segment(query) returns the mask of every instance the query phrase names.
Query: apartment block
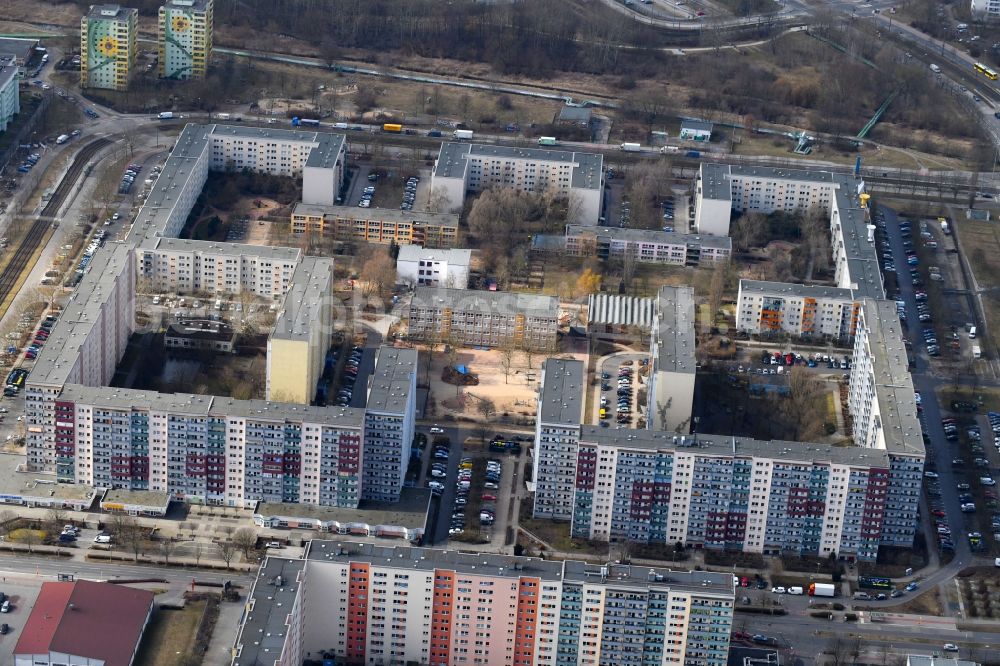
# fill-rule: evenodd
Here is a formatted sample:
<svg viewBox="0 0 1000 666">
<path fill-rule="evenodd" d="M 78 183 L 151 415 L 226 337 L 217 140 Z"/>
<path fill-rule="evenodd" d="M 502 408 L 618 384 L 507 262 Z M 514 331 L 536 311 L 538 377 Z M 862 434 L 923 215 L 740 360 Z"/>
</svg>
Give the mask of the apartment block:
<svg viewBox="0 0 1000 666">
<path fill-rule="evenodd" d="M 132 248 L 126 244 L 109 244 L 95 254 L 84 277 L 70 298 L 33 367 L 25 386 L 25 419 L 28 469 L 54 472 L 59 480 L 72 480 L 75 474 L 72 447 L 66 449 L 57 442 L 57 426 L 64 421 L 58 418 L 56 411 L 60 394 L 65 385 L 102 386 L 109 385 L 124 354 L 135 323 L 135 302 L 134 298 L 135 264 Z"/>
<path fill-rule="evenodd" d="M 492 188 L 503 188 L 540 194 L 549 194 L 568 199 L 571 221 L 575 224 L 595 225 L 600 217 L 603 198 L 603 156 L 599 154 L 532 148 L 516 148 L 490 145 L 444 142 L 432 172 L 431 186 L 433 195 L 441 198 L 446 210 L 461 210 L 467 192 L 478 192 Z"/>
<path fill-rule="evenodd" d="M 604 260 L 623 261 L 628 255 L 638 262 L 695 267 L 705 264 L 726 263 L 732 258 L 732 240 L 726 236 L 683 234 L 653 230 L 629 229 L 575 225 L 567 225 L 565 235 L 565 252 L 571 256 L 594 257 Z"/>
<path fill-rule="evenodd" d="M 339 240 L 385 244 L 408 245 L 412 244 L 430 248 L 452 248 L 457 246 L 459 237 L 459 219 L 456 213 L 433 213 L 373 208 L 365 209 L 347 206 L 327 206 L 299 203 L 294 206 L 291 218 L 292 232 L 297 233 L 315 233 L 329 235 Z"/>
<path fill-rule="evenodd" d="M 856 331 L 861 304 L 852 289 L 751 280 L 740 280 L 737 304 L 736 323 L 737 331 L 765 337 L 779 335 L 809 338 L 831 339 L 843 342 L 851 341 Z"/>
<path fill-rule="evenodd" d="M 834 191 L 849 184 L 850 177 L 830 172 L 758 167 L 743 167 L 709 163 L 702 163 L 696 185 L 695 210 L 695 227 L 702 233 L 728 236 L 731 211 L 742 212 L 750 211 L 768 213 L 779 211 L 788 212 L 813 208 L 826 211 L 830 208 Z"/>
<path fill-rule="evenodd" d="M 467 289 L 472 250 L 466 249 L 456 249 L 442 250 L 426 248 L 416 245 L 400 246 L 396 263 L 397 281 L 414 286 L 442 287 L 460 289 Z"/>
<path fill-rule="evenodd" d="M 300 262 L 290 280 L 290 287 L 286 293 L 267 343 L 266 395 L 269 400 L 310 404 L 317 390 L 317 386 L 323 373 L 326 354 L 331 346 L 334 310 L 333 302 L 334 264 L 332 258 L 306 257 Z"/>
<path fill-rule="evenodd" d="M 123 91 L 127 89 L 136 58 L 137 21 L 138 11 L 133 8 L 127 8 L 114 4 L 90 5 L 89 11 L 81 18 L 81 87 Z"/>
<path fill-rule="evenodd" d="M 13 54 L 0 53 L 0 132 L 5 132 L 14 117 L 20 113 L 19 96 L 19 69 Z"/>
<path fill-rule="evenodd" d="M 572 519 L 574 511 L 574 492 L 576 473 L 576 457 L 574 453 L 579 440 L 584 407 L 585 371 L 582 361 L 550 358 L 544 362 L 542 379 L 537 408 L 535 442 L 533 450 L 534 490 L 533 517 L 567 521 Z"/>
<path fill-rule="evenodd" d="M 415 422 L 416 378 L 418 355 L 416 350 L 381 346 L 377 352 L 374 371 L 370 375 L 366 389 L 367 404 L 365 412 L 365 451 L 363 473 L 363 499 L 382 502 L 395 502 L 399 500 L 409 460 Z"/>
<path fill-rule="evenodd" d="M 1000 0 L 971 0 L 970 9 L 974 18 L 990 20 L 995 20 L 1000 17 Z"/>
<path fill-rule="evenodd" d="M 59 481 L 104 488 L 166 492 L 173 500 L 251 508 L 258 502 L 310 504 L 333 507 L 357 508 L 360 500 L 364 433 L 363 409 L 316 407 L 257 400 L 240 400 L 204 395 L 170 394 L 116 388 L 67 385 L 55 403 L 54 440 L 65 466 Z"/>
<path fill-rule="evenodd" d="M 389 548 L 372 544 L 313 540 L 302 561 L 267 558 L 250 593 L 249 611 L 242 620 L 234 649 L 233 666 L 247 666 L 265 661 L 299 664 L 304 654 L 331 653 L 347 663 L 512 666 L 557 665 L 652 664 L 680 666 L 722 666 L 726 661 L 733 616 L 734 587 L 731 573 L 677 571 L 617 564 L 596 565 L 570 560 L 564 562 L 482 553 L 477 554 L 406 547 Z M 257 639 L 261 634 L 273 637 L 266 645 Z"/>
<path fill-rule="evenodd" d="M 446 341 L 458 345 L 497 347 L 508 345 L 541 351 L 555 349 L 557 344 L 558 322 L 558 300 L 552 297 L 514 293 L 426 287 L 415 287 L 408 309 L 408 334 L 413 339 Z"/>
<path fill-rule="evenodd" d="M 138 250 L 140 279 L 146 280 L 148 289 L 157 292 L 226 294 L 235 295 L 245 292 L 265 298 L 278 299 L 286 293 L 292 283 L 294 273 L 303 258 L 300 249 L 228 243 L 197 241 L 156 236 L 145 241 Z"/>
<path fill-rule="evenodd" d="M 651 403 L 647 417 L 647 426 L 653 429 L 684 434 L 691 430 L 696 368 L 694 327 L 695 323 L 694 293 L 691 287 L 674 287 L 664 286 L 658 293 L 651 334 L 650 353 L 652 364 L 647 392 Z"/>
<path fill-rule="evenodd" d="M 214 0 L 168 0 L 158 10 L 158 71 L 161 78 L 181 79 L 204 78 L 212 52 L 214 13 Z"/>
</svg>

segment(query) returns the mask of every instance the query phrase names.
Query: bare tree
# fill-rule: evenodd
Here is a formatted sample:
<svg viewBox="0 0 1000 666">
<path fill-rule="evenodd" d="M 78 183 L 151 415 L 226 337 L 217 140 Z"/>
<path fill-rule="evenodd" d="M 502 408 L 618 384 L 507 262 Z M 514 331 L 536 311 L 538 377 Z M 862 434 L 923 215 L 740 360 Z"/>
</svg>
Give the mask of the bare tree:
<svg viewBox="0 0 1000 666">
<path fill-rule="evenodd" d="M 500 346 L 500 364 L 505 377 L 505 383 L 509 383 L 509 377 L 511 373 L 516 349 L 514 345 L 509 341 Z"/>
<path fill-rule="evenodd" d="M 218 543 L 221 556 L 226 565 L 226 569 L 230 569 L 231 562 L 237 550 L 237 546 L 231 541 L 227 540 L 223 540 Z"/>
<path fill-rule="evenodd" d="M 41 536 L 40 531 L 32 527 L 26 527 L 15 532 L 17 541 L 26 545 L 28 549 L 29 553 L 33 552 L 33 546 L 38 544 L 41 540 Z"/>
<path fill-rule="evenodd" d="M 59 532 L 66 523 L 66 512 L 59 508 L 52 508 L 47 511 L 45 521 L 49 531 L 55 532 Z"/>
<path fill-rule="evenodd" d="M 0 534 L 6 534 L 10 531 L 9 527 L 18 517 L 16 513 L 10 510 L 0 511 Z"/>
<path fill-rule="evenodd" d="M 200 560 L 203 554 L 204 548 L 202 543 L 197 541 L 192 543 L 192 547 L 194 555 L 196 562 L 196 566 L 200 566 Z"/>
<path fill-rule="evenodd" d="M 234 534 L 232 540 L 234 544 L 243 554 L 246 561 L 250 562 L 250 553 L 256 547 L 257 541 L 257 535 L 255 530 L 249 527 L 245 527 L 237 530 Z"/>
<path fill-rule="evenodd" d="M 159 550 L 163 556 L 165 565 L 169 565 L 170 556 L 175 551 L 176 543 L 170 538 L 165 538 L 159 542 Z"/>
<path fill-rule="evenodd" d="M 395 283 L 396 273 L 395 263 L 386 250 L 379 248 L 363 265 L 359 276 L 365 287 L 364 294 L 367 296 L 376 295 L 382 298 Z"/>
</svg>

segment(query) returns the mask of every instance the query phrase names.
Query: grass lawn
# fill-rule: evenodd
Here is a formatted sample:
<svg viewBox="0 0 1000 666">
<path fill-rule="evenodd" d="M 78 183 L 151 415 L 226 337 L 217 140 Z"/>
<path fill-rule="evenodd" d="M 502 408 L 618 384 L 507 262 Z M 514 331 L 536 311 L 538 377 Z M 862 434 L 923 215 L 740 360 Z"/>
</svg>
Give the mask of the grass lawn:
<svg viewBox="0 0 1000 666">
<path fill-rule="evenodd" d="M 1000 233 L 997 223 L 971 220 L 962 220 L 956 227 L 963 247 L 979 285 L 984 288 L 993 287 L 1000 285 Z"/>
<path fill-rule="evenodd" d="M 977 402 L 981 402 L 980 412 L 993 411 L 1000 411 L 1000 390 L 987 387 L 979 387 L 974 389 L 970 387 L 947 387 L 939 389 L 939 403 L 943 409 L 948 409 L 953 400 Z"/>
<path fill-rule="evenodd" d="M 206 600 L 188 601 L 183 610 L 159 610 L 155 611 L 139 650 L 136 662 L 148 666 L 182 666 L 188 663 L 190 655 L 190 647 L 194 644 L 200 619 L 207 604 Z"/>
</svg>

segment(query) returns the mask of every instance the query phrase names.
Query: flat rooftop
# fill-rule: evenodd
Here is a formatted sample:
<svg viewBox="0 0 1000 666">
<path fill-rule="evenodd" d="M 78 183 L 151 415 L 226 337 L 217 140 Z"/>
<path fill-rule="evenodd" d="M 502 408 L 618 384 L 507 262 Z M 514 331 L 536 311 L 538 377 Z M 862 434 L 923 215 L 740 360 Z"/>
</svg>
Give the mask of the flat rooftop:
<svg viewBox="0 0 1000 666">
<path fill-rule="evenodd" d="M 211 241 L 205 241 L 167 237 L 152 237 L 145 240 L 140 247 L 141 251 L 153 251 L 171 253 L 189 253 L 199 255 L 217 255 L 231 257 L 240 257 L 268 259 L 278 261 L 293 262 L 300 261 L 303 252 L 298 248 L 261 245 L 256 245 Z"/>
<path fill-rule="evenodd" d="M 403 527 L 409 529 L 423 529 L 426 524 L 430 505 L 431 493 L 430 489 L 405 487 L 401 490 L 399 502 L 378 502 L 362 501 L 356 509 L 332 507 L 301 503 L 259 503 L 254 512 L 257 516 L 276 517 L 305 520 L 311 520 L 370 526 Z"/>
<path fill-rule="evenodd" d="M 167 9 L 185 10 L 189 10 L 197 12 L 202 12 L 207 11 L 209 0 L 165 0 L 164 5 Z"/>
<path fill-rule="evenodd" d="M 558 300 L 554 297 L 513 292 L 488 291 L 419 286 L 414 289 L 409 308 L 440 309 L 446 308 L 460 312 L 478 312 L 484 314 L 494 314 L 511 316 L 519 314 L 530 316 L 554 319 L 558 317 Z"/>
<path fill-rule="evenodd" d="M 543 379 L 539 396 L 538 415 L 539 423 L 547 425 L 560 424 L 574 427 L 579 426 L 583 420 L 584 392 L 587 388 L 584 381 L 585 375 L 584 365 L 582 361 L 566 359 L 549 358 L 545 360 L 543 368 Z"/>
<path fill-rule="evenodd" d="M 459 223 L 459 216 L 455 213 L 438 213 L 415 211 L 407 211 L 384 208 L 370 208 L 364 209 L 354 206 L 330 206 L 318 204 L 310 204 L 299 202 L 293 208 L 293 215 L 326 216 L 355 221 L 374 221 L 400 223 L 425 224 L 431 224 L 457 227 Z"/>
<path fill-rule="evenodd" d="M 634 242 L 653 243 L 665 245 L 679 245 L 731 250 L 732 244 L 731 238 L 724 236 L 716 236 L 704 234 L 685 234 L 655 230 L 649 230 L 628 228 L 600 227 L 577 225 L 566 225 L 566 237 L 584 236 L 595 237 L 599 240 L 604 239 L 611 242 Z"/>
<path fill-rule="evenodd" d="M 32 54 L 34 47 L 38 45 L 39 40 L 35 38 L 14 38 L 6 37 L 0 39 L 0 55 L 8 54 L 16 57 L 22 60 L 27 61 Z"/>
<path fill-rule="evenodd" d="M 167 507 L 170 501 L 170 493 L 164 492 L 147 491 L 116 489 L 110 489 L 105 494 L 101 501 L 102 504 L 109 503 L 147 507 Z"/>
<path fill-rule="evenodd" d="M 166 330 L 165 337 L 215 341 L 231 341 L 235 336 L 235 329 L 224 322 L 208 319 L 200 319 L 192 320 L 184 319 L 169 323 Z"/>
<path fill-rule="evenodd" d="M 401 245 L 398 253 L 397 262 L 406 261 L 439 261 L 446 262 L 451 266 L 468 266 L 471 261 L 472 249 L 443 249 L 425 248 L 418 245 Z"/>
<path fill-rule="evenodd" d="M 151 391 L 105 387 L 89 387 L 73 384 L 67 384 L 59 400 L 89 405 L 99 409 L 118 410 L 155 411 L 188 416 L 202 416 L 217 415 L 266 422 L 300 422 L 305 421 L 342 428 L 361 429 L 363 425 L 364 410 L 345 407 L 324 407 L 259 400 L 239 400 L 227 397 L 185 394 L 170 394 Z"/>
<path fill-rule="evenodd" d="M 369 378 L 367 393 L 367 410 L 379 413 L 400 414 L 404 413 L 410 401 L 416 399 L 411 393 L 414 389 L 414 378 L 417 372 L 418 354 L 417 350 L 383 346 L 378 349 L 374 370 Z"/>
<path fill-rule="evenodd" d="M 117 20 L 121 21 L 126 20 L 129 14 L 138 14 L 137 9 L 122 7 L 116 4 L 99 4 L 91 6 L 87 14 L 88 20 Z"/>
<path fill-rule="evenodd" d="M 703 199 L 732 202 L 732 183 L 729 177 L 730 165 L 719 163 L 703 163 L 700 167 L 700 182 Z"/>
<path fill-rule="evenodd" d="M 264 559 L 252 588 L 236 641 L 238 656 L 233 657 L 232 666 L 254 666 L 279 662 L 286 639 L 288 616 L 295 603 L 305 566 L 305 560 L 269 556 Z"/>
<path fill-rule="evenodd" d="M 55 476 L 42 473 L 19 471 L 25 460 L 23 455 L 8 454 L 0 453 L 0 494 L 7 497 L 26 498 L 61 499 L 69 501 L 78 501 L 92 500 L 97 496 L 92 486 L 58 483 Z"/>
<path fill-rule="evenodd" d="M 683 119 L 681 123 L 681 130 L 686 129 L 694 131 L 706 131 L 711 132 L 715 126 L 712 122 L 690 119 Z"/>
<path fill-rule="evenodd" d="M 687 287 L 677 287 L 663 286 L 657 296 L 655 326 L 652 332 L 656 353 L 655 361 L 655 372 L 696 373 L 695 349 L 695 317 L 693 288 Z"/>
<path fill-rule="evenodd" d="M 326 132 L 280 129 L 268 127 L 258 127 L 250 125 L 217 125 L 211 125 L 211 134 L 216 137 L 228 137 L 261 140 L 267 139 L 279 141 L 294 142 L 300 142 L 311 145 L 311 150 L 305 166 L 319 168 L 333 168 L 340 154 L 344 149 L 346 141 L 346 135 Z"/>
<path fill-rule="evenodd" d="M 776 440 L 759 440 L 753 438 L 706 434 L 699 434 L 682 436 L 670 432 L 653 430 L 612 429 L 589 425 L 581 425 L 580 442 L 636 450 L 678 452 L 711 456 L 779 459 L 782 464 L 820 464 L 827 463 L 853 465 L 861 467 L 883 467 L 889 464 L 887 451 L 849 446 L 834 446 L 817 443 Z"/>
<path fill-rule="evenodd" d="M 740 279 L 739 288 L 741 294 L 809 298 L 831 300 L 854 301 L 858 300 L 851 289 L 817 285 L 803 285 L 803 284 Z"/>
<path fill-rule="evenodd" d="M 294 271 L 289 288 L 284 297 L 281 309 L 278 313 L 270 339 L 293 340 L 308 340 L 315 325 L 324 326 L 323 311 L 332 307 L 331 303 L 333 283 L 333 259 L 321 257 L 303 257 Z"/>
<path fill-rule="evenodd" d="M 560 163 L 572 166 L 571 177 L 571 186 L 575 188 L 588 189 L 601 189 L 603 185 L 603 155 L 599 154 L 554 149 L 509 147 L 470 143 L 444 142 L 441 147 L 434 171 L 435 176 L 447 178 L 464 178 L 469 165 L 469 158 L 473 156 L 487 158 L 504 158 L 524 160 L 535 162 Z"/>
<path fill-rule="evenodd" d="M 384 546 L 368 543 L 333 540 L 313 540 L 308 547 L 305 557 L 311 562 L 366 563 L 372 565 L 431 572 L 438 569 L 453 571 L 458 574 L 516 578 L 525 577 L 536 577 L 546 582 L 570 582 L 606 585 L 612 588 L 659 588 L 732 598 L 734 594 L 733 575 L 727 572 L 681 571 L 644 566 L 615 564 L 597 565 L 571 560 L 559 561 L 490 553 L 473 553 L 406 546 Z"/>
<path fill-rule="evenodd" d="M 887 300 L 866 299 L 863 303 L 864 322 L 868 332 L 868 343 L 872 352 L 873 364 L 872 375 L 882 423 L 882 430 L 888 451 L 923 455 L 925 451 L 905 345 L 895 303 Z"/>
<path fill-rule="evenodd" d="M 91 334 L 102 309 L 111 305 L 106 302 L 115 282 L 132 260 L 132 250 L 131 243 L 111 243 L 99 249 L 93 256 L 84 276 L 73 293 L 36 360 L 28 380 L 32 384 L 60 385 L 65 383 L 76 364 L 80 361 L 80 347 Z"/>
</svg>

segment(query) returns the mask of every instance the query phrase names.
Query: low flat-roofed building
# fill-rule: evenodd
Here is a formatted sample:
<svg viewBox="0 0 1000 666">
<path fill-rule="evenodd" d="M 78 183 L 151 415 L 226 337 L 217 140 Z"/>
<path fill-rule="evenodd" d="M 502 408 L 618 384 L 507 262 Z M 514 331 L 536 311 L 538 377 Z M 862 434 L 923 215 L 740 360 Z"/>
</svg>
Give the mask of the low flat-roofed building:
<svg viewBox="0 0 1000 666">
<path fill-rule="evenodd" d="M 306 529 L 358 537 L 396 538 L 414 542 L 420 541 L 425 533 L 431 503 L 431 491 L 423 488 L 402 488 L 397 502 L 362 501 L 356 509 L 300 504 L 260 502 L 255 509 L 253 517 L 255 524 L 265 529 Z"/>
<path fill-rule="evenodd" d="M 732 242 L 728 236 L 685 234 L 653 230 L 567 225 L 565 236 L 565 250 L 568 255 L 585 257 L 594 256 L 603 260 L 623 260 L 627 255 L 639 262 L 694 267 L 705 264 L 726 263 L 732 258 Z"/>
<path fill-rule="evenodd" d="M 363 208 L 347 206 L 330 206 L 302 203 L 297 203 L 293 208 L 291 219 L 292 232 L 298 234 L 307 232 L 313 232 L 330 235 L 339 240 L 402 245 L 412 244 L 437 248 L 452 248 L 458 244 L 459 232 L 459 216 L 454 213 L 438 213 L 396 210 L 383 208 Z"/>
<path fill-rule="evenodd" d="M 43 584 L 13 651 L 13 666 L 62 666 L 67 665 L 131 666 L 134 662 L 139 645 L 152 613 L 155 592 L 111 583 L 80 580 L 73 582 L 47 582 Z"/>
<path fill-rule="evenodd" d="M 969 660 L 963 660 L 956 657 L 948 657 L 921 655 L 907 655 L 906 660 L 906 666 L 980 666 L 977 662 Z"/>
<path fill-rule="evenodd" d="M 679 138 L 683 140 L 690 140 L 707 142 L 710 141 L 714 126 L 712 122 L 689 119 L 684 119 L 681 123 Z"/>
<path fill-rule="evenodd" d="M 98 494 L 92 486 L 59 483 L 54 475 L 43 474 L 22 470 L 23 459 L 18 456 L 2 455 L 0 459 L 0 503 L 4 504 L 78 511 L 87 511 L 92 507 Z"/>
<path fill-rule="evenodd" d="M 653 324 L 655 303 L 655 299 L 625 296 L 603 293 L 589 295 L 587 315 L 587 331 L 589 335 L 605 338 L 616 338 L 621 337 L 646 339 Z"/>
<path fill-rule="evenodd" d="M 556 116 L 555 121 L 557 124 L 570 125 L 585 127 L 589 126 L 593 116 L 592 108 L 563 105 L 560 109 Z"/>
<path fill-rule="evenodd" d="M 231 353 L 235 349 L 236 331 L 230 325 L 224 322 L 208 319 L 198 319 L 194 320 L 180 319 L 168 325 L 164 337 L 164 345 L 169 349 L 197 351 L 205 350 Z"/>
<path fill-rule="evenodd" d="M 472 250 L 468 249 L 436 249 L 424 248 L 418 245 L 403 245 L 399 249 L 396 265 L 397 282 L 415 286 L 445 287 L 450 288 L 467 289 Z"/>
<path fill-rule="evenodd" d="M 408 310 L 409 337 L 420 340 L 434 340 L 466 346 L 500 347 L 506 345 L 530 348 L 537 351 L 554 350 L 557 343 L 559 304 L 557 299 L 547 296 L 509 292 L 423 287 L 417 287 L 413 292 Z"/>
<path fill-rule="evenodd" d="M 105 511 L 123 513 L 134 516 L 145 516 L 162 517 L 166 515 L 170 501 L 170 494 L 165 492 L 145 491 L 118 489 L 109 489 L 104 495 L 100 503 L 101 509 Z"/>
</svg>

